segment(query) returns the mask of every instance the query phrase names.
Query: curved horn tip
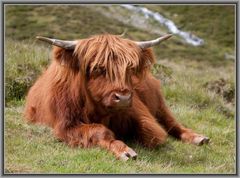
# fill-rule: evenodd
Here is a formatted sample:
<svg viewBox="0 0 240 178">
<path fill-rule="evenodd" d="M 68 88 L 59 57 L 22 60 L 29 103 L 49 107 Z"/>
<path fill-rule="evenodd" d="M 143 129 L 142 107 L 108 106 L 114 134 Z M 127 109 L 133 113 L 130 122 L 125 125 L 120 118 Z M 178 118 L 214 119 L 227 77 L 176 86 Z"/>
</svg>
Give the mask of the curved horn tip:
<svg viewBox="0 0 240 178">
<path fill-rule="evenodd" d="M 46 37 L 40 36 L 36 36 L 36 39 L 41 40 L 52 40 Z"/>
<path fill-rule="evenodd" d="M 160 38 L 168 39 L 169 38 L 173 36 L 173 34 L 166 34 L 161 37 Z"/>
<path fill-rule="evenodd" d="M 143 49 L 147 48 L 160 44 L 161 42 L 166 40 L 172 36 L 174 35 L 172 34 L 166 34 L 156 39 L 148 41 L 136 42 L 136 43 L 139 47 Z"/>
<path fill-rule="evenodd" d="M 41 39 L 45 37 L 40 36 L 36 36 L 36 39 Z"/>
<path fill-rule="evenodd" d="M 159 40 L 159 42 L 164 41 L 172 37 L 174 35 L 170 34 L 165 34 L 167 35 L 164 35 L 158 38 Z"/>
</svg>

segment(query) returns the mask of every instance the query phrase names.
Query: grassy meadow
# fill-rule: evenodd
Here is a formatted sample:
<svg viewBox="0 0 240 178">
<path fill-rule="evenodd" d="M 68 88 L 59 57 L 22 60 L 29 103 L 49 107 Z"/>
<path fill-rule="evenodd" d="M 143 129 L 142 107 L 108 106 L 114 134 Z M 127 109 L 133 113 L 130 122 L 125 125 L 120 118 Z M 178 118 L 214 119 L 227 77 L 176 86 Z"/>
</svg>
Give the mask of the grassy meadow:
<svg viewBox="0 0 240 178">
<path fill-rule="evenodd" d="M 236 154 L 235 95 L 235 60 L 226 58 L 226 54 L 234 54 L 234 6 L 169 6 L 145 5 L 150 9 L 159 12 L 175 22 L 179 26 L 186 31 L 191 31 L 205 40 L 204 46 L 195 47 L 185 44 L 176 36 L 160 45 L 153 48 L 158 62 L 152 68 L 153 74 L 161 80 L 163 93 L 169 106 L 179 122 L 192 129 L 211 138 L 210 144 L 199 147 L 188 144 L 184 144 L 169 137 L 166 144 L 151 150 L 132 142 L 126 143 L 138 153 L 138 159 L 125 162 L 117 160 L 112 154 L 99 148 L 84 149 L 78 148 L 71 148 L 55 139 L 50 128 L 39 125 L 30 125 L 25 122 L 22 115 L 27 91 L 40 74 L 48 65 L 51 59 L 51 46 L 35 40 L 35 36 L 39 35 L 65 39 L 85 38 L 95 34 L 103 33 L 120 34 L 127 28 L 127 32 L 124 37 L 136 40 L 147 40 L 157 37 L 157 35 L 110 17 L 100 11 L 113 10 L 118 7 L 110 7 L 90 5 L 86 6 L 20 5 L 7 5 L 5 9 L 5 76 L 4 153 L 4 174 L 11 174 L 23 173 L 32 174 L 38 173 L 42 174 L 63 173 L 88 174 L 194 174 L 236 174 Z"/>
</svg>

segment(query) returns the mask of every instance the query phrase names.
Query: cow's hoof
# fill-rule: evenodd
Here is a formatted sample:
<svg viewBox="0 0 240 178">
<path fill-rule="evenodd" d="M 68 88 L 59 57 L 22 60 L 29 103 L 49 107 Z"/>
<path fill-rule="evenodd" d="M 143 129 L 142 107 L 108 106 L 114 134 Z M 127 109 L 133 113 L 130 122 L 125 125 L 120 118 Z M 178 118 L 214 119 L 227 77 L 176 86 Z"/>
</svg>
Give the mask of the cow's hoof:
<svg viewBox="0 0 240 178">
<path fill-rule="evenodd" d="M 204 144 L 208 144 L 210 140 L 208 137 L 202 136 L 198 136 L 193 139 L 193 144 L 195 144 L 199 146 L 203 145 Z"/>
<path fill-rule="evenodd" d="M 134 151 L 130 148 L 129 148 L 121 154 L 119 158 L 124 161 L 126 161 L 130 158 L 135 160 L 137 157 L 137 155 L 135 151 Z"/>
</svg>

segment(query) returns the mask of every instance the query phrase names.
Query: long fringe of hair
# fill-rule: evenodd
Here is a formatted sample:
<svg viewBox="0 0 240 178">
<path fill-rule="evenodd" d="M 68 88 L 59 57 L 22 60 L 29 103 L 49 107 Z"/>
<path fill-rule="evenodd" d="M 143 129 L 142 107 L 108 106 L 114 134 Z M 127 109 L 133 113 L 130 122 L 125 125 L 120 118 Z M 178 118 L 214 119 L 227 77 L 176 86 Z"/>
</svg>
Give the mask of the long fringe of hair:
<svg viewBox="0 0 240 178">
<path fill-rule="evenodd" d="M 92 73 L 95 68 L 104 68 L 106 71 L 106 77 L 112 82 L 119 84 L 124 81 L 126 81 L 126 77 L 130 71 L 140 75 L 144 74 L 143 69 L 147 69 L 147 65 L 154 62 L 154 58 L 151 56 L 142 58 L 142 51 L 134 42 L 127 39 L 123 39 L 116 35 L 110 35 L 106 34 L 104 35 L 100 35 L 91 37 L 87 39 L 81 40 L 76 47 L 74 53 L 80 61 L 80 67 L 85 76 L 87 72 Z"/>
</svg>

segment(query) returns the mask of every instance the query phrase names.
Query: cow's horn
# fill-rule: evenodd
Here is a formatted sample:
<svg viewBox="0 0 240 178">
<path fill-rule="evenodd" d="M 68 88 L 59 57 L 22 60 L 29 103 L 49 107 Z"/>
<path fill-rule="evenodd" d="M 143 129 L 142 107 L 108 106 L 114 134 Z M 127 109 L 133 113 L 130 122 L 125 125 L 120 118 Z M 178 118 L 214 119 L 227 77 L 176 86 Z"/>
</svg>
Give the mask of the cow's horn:
<svg viewBox="0 0 240 178">
<path fill-rule="evenodd" d="M 51 44 L 62 48 L 72 50 L 70 49 L 75 49 L 75 47 L 77 43 L 77 41 L 67 41 L 56 39 L 51 39 L 46 37 L 38 36 L 36 38 L 43 41 L 47 42 Z"/>
<path fill-rule="evenodd" d="M 150 41 L 146 41 L 136 42 L 136 43 L 139 47 L 143 49 L 151 47 L 159 44 L 163 41 L 166 40 L 172 36 L 172 34 L 167 34 L 161 37 Z"/>
</svg>

